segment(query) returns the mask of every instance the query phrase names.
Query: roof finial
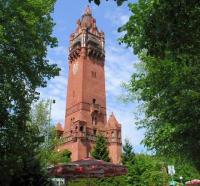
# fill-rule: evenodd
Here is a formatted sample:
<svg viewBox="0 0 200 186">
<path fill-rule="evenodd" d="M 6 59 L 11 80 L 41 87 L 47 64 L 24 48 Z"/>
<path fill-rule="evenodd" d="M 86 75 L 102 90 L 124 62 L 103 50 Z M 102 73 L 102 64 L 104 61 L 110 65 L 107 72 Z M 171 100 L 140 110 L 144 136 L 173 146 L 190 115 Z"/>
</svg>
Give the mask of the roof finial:
<svg viewBox="0 0 200 186">
<path fill-rule="evenodd" d="M 85 13 L 83 14 L 87 15 L 91 15 L 92 13 L 91 8 L 88 6 L 90 5 L 88 5 L 85 10 Z"/>
</svg>

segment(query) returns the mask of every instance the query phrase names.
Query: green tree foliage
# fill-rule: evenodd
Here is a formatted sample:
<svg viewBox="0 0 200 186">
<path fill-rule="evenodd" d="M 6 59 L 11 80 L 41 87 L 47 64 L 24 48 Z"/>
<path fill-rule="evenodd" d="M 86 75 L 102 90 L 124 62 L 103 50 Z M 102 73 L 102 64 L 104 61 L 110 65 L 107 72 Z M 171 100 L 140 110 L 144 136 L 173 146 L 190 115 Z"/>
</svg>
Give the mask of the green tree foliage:
<svg viewBox="0 0 200 186">
<path fill-rule="evenodd" d="M 50 135 L 50 128 L 52 124 L 51 123 L 51 114 L 52 100 L 48 99 L 50 100 L 41 100 L 37 102 L 35 102 L 32 106 L 31 113 L 30 111 L 31 124 L 37 126 L 41 136 L 48 136 L 49 133 Z M 47 142 L 46 140 L 45 142 Z"/>
<path fill-rule="evenodd" d="M 161 159 L 165 162 L 166 165 L 174 165 L 175 169 L 175 175 L 173 176 L 174 180 L 177 180 L 175 181 L 180 182 L 180 176 L 184 177 L 183 178 L 183 182 L 190 181 L 188 180 L 196 179 L 200 177 L 200 175 L 198 171 L 192 163 L 187 161 L 188 160 L 179 157 L 167 158 L 166 157 Z"/>
<path fill-rule="evenodd" d="M 108 146 L 106 138 L 102 135 L 98 135 L 96 139 L 95 147 L 94 148 L 92 152 L 92 157 L 94 157 L 96 159 L 103 160 L 107 162 L 109 162 L 110 161 L 108 147 L 106 146 Z M 122 177 L 113 177 L 111 178 L 105 178 L 93 180 L 92 184 L 94 185 L 101 186 L 125 186 L 124 178 Z"/>
<path fill-rule="evenodd" d="M 123 151 L 122 154 L 121 160 L 124 165 L 128 162 L 134 161 L 133 160 L 135 156 L 134 150 L 132 145 L 126 138 L 125 143 L 122 148 Z"/>
<path fill-rule="evenodd" d="M 110 161 L 108 148 L 107 146 L 107 142 L 106 138 L 102 135 L 98 135 L 96 139 L 95 146 L 92 152 L 92 157 L 99 160 L 103 160 L 107 162 L 109 162 Z"/>
<path fill-rule="evenodd" d="M 143 154 L 138 154 L 134 156 L 134 161 L 130 161 L 126 162 L 126 165 L 128 169 L 128 173 L 125 177 L 126 183 L 127 186 L 136 186 L 134 185 L 143 186 L 162 186 L 167 185 L 168 179 L 168 177 L 164 162 L 163 162 L 155 157 Z"/>
<path fill-rule="evenodd" d="M 57 138 L 56 137 L 56 132 L 54 127 L 52 126 L 51 121 L 50 111 L 51 109 L 52 100 L 40 100 L 32 105 L 32 107 L 30 115 L 31 121 L 30 120 L 31 125 L 35 126 L 38 130 L 38 134 L 42 140 L 42 144 L 41 142 L 38 148 L 39 148 L 39 157 L 45 166 L 46 165 L 48 164 L 48 160 L 52 151 L 54 150 L 56 145 L 58 142 Z"/>
<path fill-rule="evenodd" d="M 112 178 L 105 178 L 100 180 L 96 179 L 82 179 L 70 181 L 68 184 L 70 186 L 86 186 L 90 185 L 95 186 L 127 186 L 126 184 L 121 177 L 116 177 Z"/>
<path fill-rule="evenodd" d="M 5 131 L 1 132 L 1 145 L 2 145 L 0 150 L 1 154 L 0 159 L 0 185 L 20 185 L 24 186 L 29 185 L 47 185 L 47 176 L 45 171 L 42 167 L 40 160 L 37 156 L 39 152 L 38 151 L 38 147 L 41 143 L 44 140 L 40 138 L 37 127 L 27 124 L 26 127 L 20 130 L 18 128 L 15 124 L 9 122 L 9 128 L 4 128 Z"/>
<path fill-rule="evenodd" d="M 102 0 L 87 0 L 91 3 L 93 1 L 96 5 L 100 5 L 101 1 Z M 119 6 L 123 4 L 123 2 L 128 1 L 126 0 L 114 0 L 117 4 Z M 107 1 L 109 0 L 105 0 Z"/>
<path fill-rule="evenodd" d="M 71 161 L 70 155 L 71 157 L 71 152 L 66 149 L 67 150 L 60 151 L 62 152 L 55 151 L 55 150 L 50 152 L 49 155 L 48 159 L 48 163 L 52 165 L 52 164 L 55 165 L 59 163 L 67 163 Z"/>
<path fill-rule="evenodd" d="M 129 93 L 133 95 L 144 104 L 145 116 L 144 120 L 138 123 L 138 127 L 144 127 L 146 131 L 144 143 L 149 149 L 155 149 L 158 154 L 165 155 L 173 155 L 180 154 L 186 157 L 190 160 L 200 169 L 200 161 L 199 157 L 200 151 L 200 100 L 200 63 L 198 62 L 200 58 L 200 27 L 199 23 L 200 17 L 200 1 L 196 0 L 192 1 L 184 0 L 140 0 L 136 3 L 128 4 L 132 14 L 128 22 L 118 30 L 124 32 L 124 37 L 119 41 L 134 49 L 135 55 L 137 53 L 141 61 L 139 63 L 140 68 L 137 72 L 133 74 L 131 80 L 127 86 Z"/>
<path fill-rule="evenodd" d="M 1 73 L 0 78 L 0 97 L 1 109 L 0 107 L 1 127 L 11 122 L 18 122 L 17 124 L 22 126 L 26 123 L 32 100 L 37 97 L 36 88 L 42 86 L 42 87 L 46 86 L 47 80 L 56 75 L 58 75 L 59 70 L 55 64 L 49 64 L 45 58 L 47 53 L 47 46 L 55 47 L 57 43 L 57 39 L 51 36 L 53 24 L 50 14 L 52 12 L 55 0 L 27 0 L 23 1 L 17 0 L 12 0 L 8 1 L 4 0 L 0 2 L 0 17 L 1 21 L 0 28 L 0 42 L 1 40 L 0 48 L 0 69 Z"/>
<path fill-rule="evenodd" d="M 31 125 L 33 125 L 37 127 L 39 135 L 40 138 L 44 141 L 39 145 L 38 150 L 39 151 L 38 156 L 43 165 L 44 166 L 48 166 L 54 164 L 54 165 L 60 163 L 66 163 L 70 161 L 70 157 L 71 153 L 67 150 L 61 151 L 56 151 L 56 146 L 59 144 L 60 140 L 58 139 L 56 131 L 54 126 L 52 126 L 50 114 L 53 101 L 54 100 L 40 100 L 40 101 L 34 104 L 31 111 Z"/>
<path fill-rule="evenodd" d="M 36 92 L 36 88 L 41 87 L 45 87 L 48 79 L 59 74 L 59 70 L 55 64 L 49 64 L 48 60 L 46 60 L 47 47 L 55 47 L 57 44 L 57 39 L 51 36 L 52 33 L 53 23 L 51 16 L 54 6 L 55 0 L 26 0 L 22 1 L 18 0 L 2 0 L 0 3 L 0 73 L 0 155 L 0 185 L 9 185 L 15 178 L 19 178 L 29 180 L 33 179 L 33 173 L 31 177 L 27 170 L 30 167 L 30 172 L 36 162 L 35 166 L 39 166 L 39 164 L 35 158 L 37 149 L 41 141 L 40 137 L 37 134 L 37 129 L 28 122 L 29 118 L 29 113 L 32 101 L 38 97 L 38 93 Z M 28 183 L 21 181 L 21 185 L 32 185 Z"/>
</svg>

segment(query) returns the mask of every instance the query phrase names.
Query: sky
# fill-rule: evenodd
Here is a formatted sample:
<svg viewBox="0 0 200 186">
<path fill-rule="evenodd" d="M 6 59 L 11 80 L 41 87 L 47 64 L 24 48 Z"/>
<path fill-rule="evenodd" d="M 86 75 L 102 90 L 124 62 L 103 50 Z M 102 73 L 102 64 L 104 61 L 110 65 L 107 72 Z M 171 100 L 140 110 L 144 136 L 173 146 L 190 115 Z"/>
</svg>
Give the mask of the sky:
<svg viewBox="0 0 200 186">
<path fill-rule="evenodd" d="M 82 15 L 87 5 L 91 6 L 93 17 L 96 19 L 97 27 L 105 33 L 106 51 L 105 68 L 107 107 L 107 117 L 113 112 L 115 115 L 118 121 L 122 126 L 122 140 L 128 139 L 133 145 L 136 152 L 145 152 L 145 148 L 140 143 L 144 135 L 144 131 L 140 130 L 137 130 L 135 123 L 136 122 L 135 115 L 138 111 L 137 107 L 137 103 L 123 103 L 120 97 L 126 92 L 122 87 L 122 83 L 129 81 L 132 73 L 136 70 L 134 66 L 139 60 L 133 53 L 131 49 L 121 45 L 119 45 L 117 39 L 123 34 L 117 32 L 117 28 L 127 22 L 130 15 L 131 14 L 125 2 L 122 7 L 117 7 L 116 3 L 111 0 L 107 2 L 103 1 L 101 5 L 97 6 L 93 3 L 89 4 L 87 0 L 57 0 L 57 2 L 52 16 L 54 20 L 55 24 L 53 35 L 58 38 L 58 47 L 51 49 L 49 48 L 47 57 L 51 63 L 56 63 L 61 69 L 60 76 L 50 80 L 46 88 L 39 89 L 40 94 L 42 99 L 52 99 L 56 100 L 56 103 L 52 105 L 52 110 L 51 114 L 52 122 L 56 124 L 56 123 L 60 122 L 64 125 L 64 119 L 66 107 L 66 96 L 68 72 L 68 63 L 67 59 L 68 57 L 69 37 L 71 33 L 75 31 L 77 21 Z"/>
</svg>

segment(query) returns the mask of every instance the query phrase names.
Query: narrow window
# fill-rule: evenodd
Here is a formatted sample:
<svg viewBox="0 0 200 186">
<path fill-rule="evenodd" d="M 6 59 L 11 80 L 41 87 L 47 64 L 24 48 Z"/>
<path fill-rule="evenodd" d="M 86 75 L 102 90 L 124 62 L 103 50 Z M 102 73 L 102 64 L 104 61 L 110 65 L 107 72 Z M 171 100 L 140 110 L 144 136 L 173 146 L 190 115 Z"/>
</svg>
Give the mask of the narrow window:
<svg viewBox="0 0 200 186">
<path fill-rule="evenodd" d="M 97 117 L 95 117 L 95 125 L 97 125 Z"/>
<path fill-rule="evenodd" d="M 93 99 L 93 104 L 97 103 L 96 102 L 96 99 Z"/>
<path fill-rule="evenodd" d="M 80 126 L 80 131 L 83 132 L 84 127 L 82 126 Z"/>
<path fill-rule="evenodd" d="M 92 116 L 92 123 L 94 126 L 94 116 Z"/>
<path fill-rule="evenodd" d="M 74 117 L 72 118 L 71 119 L 71 125 L 74 123 L 75 119 Z"/>
<path fill-rule="evenodd" d="M 71 126 L 73 123 L 73 118 L 71 118 Z"/>
<path fill-rule="evenodd" d="M 96 72 L 92 71 L 91 72 L 91 76 L 94 78 L 96 78 Z"/>
<path fill-rule="evenodd" d="M 97 125 L 98 120 L 97 117 L 98 116 L 93 115 L 92 118 L 92 123 L 93 125 Z"/>
</svg>

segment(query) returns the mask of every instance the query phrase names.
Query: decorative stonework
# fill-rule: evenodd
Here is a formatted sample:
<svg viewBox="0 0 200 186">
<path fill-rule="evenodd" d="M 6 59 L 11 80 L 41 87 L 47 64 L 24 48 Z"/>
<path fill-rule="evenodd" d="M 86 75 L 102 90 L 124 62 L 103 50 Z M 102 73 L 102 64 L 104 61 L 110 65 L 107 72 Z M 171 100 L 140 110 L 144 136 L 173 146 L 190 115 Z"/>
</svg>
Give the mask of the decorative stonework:
<svg viewBox="0 0 200 186">
<path fill-rule="evenodd" d="M 93 147 L 95 143 L 96 137 L 99 133 L 103 135 L 108 139 L 109 156 L 114 163 L 119 163 L 121 155 L 121 126 L 117 121 L 113 113 L 111 114 L 107 122 L 106 109 L 105 77 L 104 66 L 105 61 L 104 40 L 104 32 L 97 30 L 96 21 L 92 16 L 91 8 L 87 7 L 84 14 L 81 19 L 77 21 L 77 27 L 75 32 L 70 37 L 69 58 L 68 56 L 69 64 L 69 74 L 68 83 L 67 100 L 65 120 L 65 126 L 63 130 L 60 123 L 59 123 L 56 128 L 60 137 L 61 137 L 62 141 L 58 148 L 60 150 L 67 149 L 72 152 L 72 160 L 75 161 L 90 156 Z"/>
<path fill-rule="evenodd" d="M 95 61 L 97 62 L 104 61 L 105 56 L 104 47 L 104 33 L 98 30 L 96 26 L 96 21 L 92 16 L 91 10 L 88 6 L 87 10 L 80 20 L 77 21 L 77 28 L 75 32 L 76 33 L 71 34 L 70 39 L 69 58 L 69 62 L 71 63 L 77 59 L 81 56 L 81 52 L 81 48 L 86 48 L 85 52 L 83 53 L 82 54 L 86 56 L 90 57 Z"/>
</svg>

